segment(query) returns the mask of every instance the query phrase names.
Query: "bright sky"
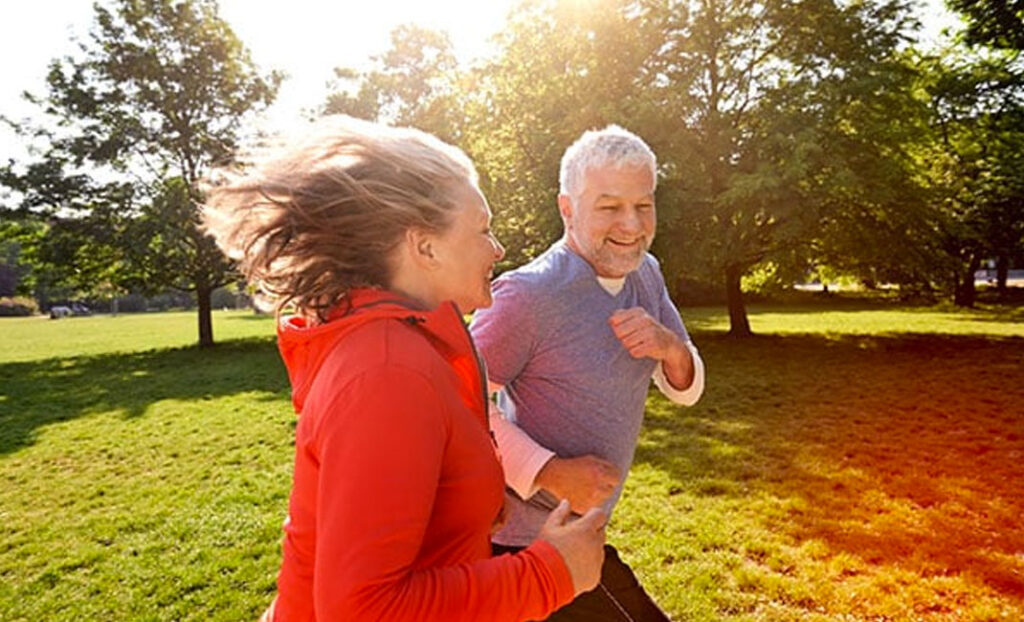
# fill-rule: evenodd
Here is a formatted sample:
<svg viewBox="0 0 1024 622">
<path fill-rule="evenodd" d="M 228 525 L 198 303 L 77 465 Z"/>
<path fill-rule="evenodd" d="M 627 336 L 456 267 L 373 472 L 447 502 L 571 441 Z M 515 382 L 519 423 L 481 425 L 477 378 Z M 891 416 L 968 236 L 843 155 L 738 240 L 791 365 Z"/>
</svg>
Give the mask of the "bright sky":
<svg viewBox="0 0 1024 622">
<path fill-rule="evenodd" d="M 400 24 L 413 23 L 448 32 L 460 61 L 468 63 L 489 53 L 489 39 L 501 28 L 512 0 L 291 0 L 287 2 L 264 0 L 220 0 L 221 13 L 250 51 L 256 64 L 265 70 L 278 69 L 289 74 L 269 115 L 272 123 L 286 125 L 307 109 L 323 103 L 327 93 L 326 83 L 333 78 L 333 69 L 338 66 L 363 67 L 371 56 L 388 50 L 390 31 Z M 37 109 L 20 98 L 23 91 L 44 94 L 46 67 L 53 58 L 75 52 L 72 36 L 85 37 L 93 17 L 92 0 L 0 0 L 0 114 L 16 119 L 31 115 Z M 24 152 L 16 137 L 5 127 L 0 127 L 0 162 L 12 157 L 22 157 Z"/>
<path fill-rule="evenodd" d="M 269 115 L 272 123 L 286 125 L 306 109 L 323 103 L 334 66 L 363 66 L 370 56 L 387 50 L 390 31 L 398 25 L 411 22 L 449 32 L 460 60 L 465 63 L 489 54 L 489 37 L 500 30 L 512 0 L 293 0 L 288 2 L 264 0 L 220 0 L 221 13 L 250 50 L 256 63 L 263 69 L 281 69 L 289 74 Z M 0 0 L 0 114 L 17 119 L 33 114 L 36 109 L 19 97 L 25 89 L 42 95 L 47 65 L 52 58 L 74 52 L 73 35 L 84 37 L 92 20 L 92 0 Z M 920 13 L 929 37 L 934 38 L 942 27 L 954 22 L 939 0 L 922 0 L 927 8 Z M 25 156 L 23 147 L 6 127 L 0 127 L 0 162 Z"/>
</svg>

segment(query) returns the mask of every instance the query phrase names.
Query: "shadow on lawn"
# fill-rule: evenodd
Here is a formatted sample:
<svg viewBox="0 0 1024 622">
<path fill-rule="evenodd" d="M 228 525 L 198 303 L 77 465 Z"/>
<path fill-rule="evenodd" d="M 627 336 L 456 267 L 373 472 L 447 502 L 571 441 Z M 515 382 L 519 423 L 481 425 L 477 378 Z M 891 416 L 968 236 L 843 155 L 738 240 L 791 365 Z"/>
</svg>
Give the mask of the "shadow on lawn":
<svg viewBox="0 0 1024 622">
<path fill-rule="evenodd" d="M 249 391 L 262 391 L 275 394 L 287 393 L 288 381 L 272 339 L 231 340 L 206 351 L 194 347 L 21 362 L 0 365 L 0 455 L 8 454 L 33 443 L 37 428 L 97 412 L 120 411 L 127 417 L 140 417 L 152 403 L 165 399 L 202 400 Z"/>
<path fill-rule="evenodd" d="M 1024 599 L 1024 499 L 1020 488 L 1024 472 L 1024 340 L 923 335 L 826 338 L 815 336 L 757 337 L 746 341 L 704 334 L 699 341 L 708 367 L 708 389 L 700 405 L 681 411 L 657 397 L 649 408 L 644 439 L 635 458 L 669 474 L 678 486 L 700 495 L 727 495 L 741 500 L 754 492 L 790 502 L 784 516 L 769 526 L 774 532 L 788 534 L 796 540 L 821 539 L 834 552 L 845 552 L 874 565 L 895 565 L 924 577 L 969 574 L 1001 593 Z"/>
</svg>

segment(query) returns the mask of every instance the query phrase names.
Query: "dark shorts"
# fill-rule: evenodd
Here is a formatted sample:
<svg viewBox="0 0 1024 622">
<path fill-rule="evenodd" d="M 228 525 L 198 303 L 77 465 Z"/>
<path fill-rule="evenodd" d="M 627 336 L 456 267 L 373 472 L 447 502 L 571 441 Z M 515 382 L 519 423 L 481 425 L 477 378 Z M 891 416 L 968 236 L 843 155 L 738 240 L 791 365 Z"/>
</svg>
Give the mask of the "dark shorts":
<svg viewBox="0 0 1024 622">
<path fill-rule="evenodd" d="M 547 622 L 670 622 L 669 618 L 654 603 L 642 588 L 629 566 L 622 561 L 614 547 L 605 544 L 605 555 L 600 584 L 593 590 L 580 595 L 576 599 L 547 618 Z M 493 554 L 514 553 L 523 547 L 508 547 L 492 543 Z"/>
</svg>

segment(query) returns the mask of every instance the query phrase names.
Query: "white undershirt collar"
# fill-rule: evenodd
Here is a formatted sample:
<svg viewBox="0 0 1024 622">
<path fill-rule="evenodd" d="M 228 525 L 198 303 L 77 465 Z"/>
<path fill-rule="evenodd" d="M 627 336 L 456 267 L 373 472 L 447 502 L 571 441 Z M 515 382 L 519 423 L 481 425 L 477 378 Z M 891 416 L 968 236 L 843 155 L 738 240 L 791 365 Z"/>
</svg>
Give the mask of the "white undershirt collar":
<svg viewBox="0 0 1024 622">
<path fill-rule="evenodd" d="M 616 296 L 623 289 L 625 282 L 625 277 L 612 278 L 597 276 L 597 280 L 601 287 L 612 296 Z"/>
</svg>

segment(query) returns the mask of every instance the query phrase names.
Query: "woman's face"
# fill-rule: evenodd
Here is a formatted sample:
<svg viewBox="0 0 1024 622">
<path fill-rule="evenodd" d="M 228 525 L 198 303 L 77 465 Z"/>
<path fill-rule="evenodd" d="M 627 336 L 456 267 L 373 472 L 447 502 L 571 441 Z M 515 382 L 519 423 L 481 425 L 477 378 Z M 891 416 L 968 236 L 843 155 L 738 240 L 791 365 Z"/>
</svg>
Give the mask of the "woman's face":
<svg viewBox="0 0 1024 622">
<path fill-rule="evenodd" d="M 464 314 L 476 309 L 489 306 L 492 300 L 490 286 L 494 264 L 504 256 L 504 249 L 490 231 L 491 212 L 482 194 L 474 185 L 467 183 L 459 186 L 452 195 L 456 208 L 453 212 L 449 227 L 437 236 L 434 246 L 435 258 L 438 262 L 438 268 L 434 273 L 434 296 L 437 301 L 453 300 Z"/>
</svg>

